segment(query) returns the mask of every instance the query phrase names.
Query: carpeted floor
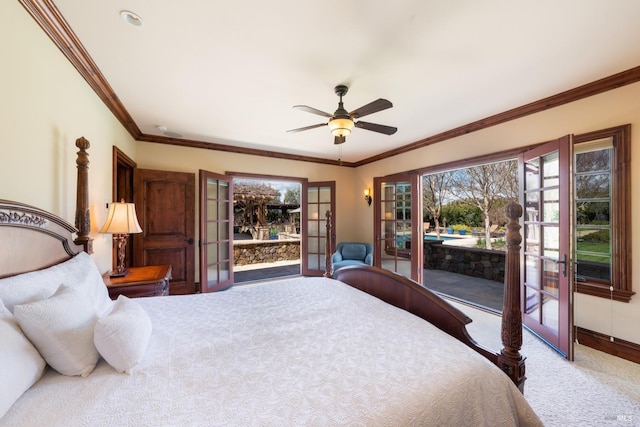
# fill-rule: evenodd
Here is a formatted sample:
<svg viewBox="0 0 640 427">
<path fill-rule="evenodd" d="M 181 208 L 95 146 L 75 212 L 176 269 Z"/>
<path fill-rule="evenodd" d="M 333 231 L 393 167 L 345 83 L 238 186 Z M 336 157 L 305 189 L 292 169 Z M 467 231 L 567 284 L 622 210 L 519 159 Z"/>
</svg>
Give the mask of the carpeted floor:
<svg viewBox="0 0 640 427">
<path fill-rule="evenodd" d="M 575 359 L 572 363 L 564 359 L 525 329 L 523 335 L 523 347 L 521 352 L 526 358 L 527 377 L 524 395 L 546 426 L 640 426 L 640 365 L 578 344 L 575 345 Z M 500 340 L 501 317 L 457 302 L 450 301 L 474 320 L 467 328 L 474 339 L 485 346 L 498 350 L 502 347 Z"/>
</svg>

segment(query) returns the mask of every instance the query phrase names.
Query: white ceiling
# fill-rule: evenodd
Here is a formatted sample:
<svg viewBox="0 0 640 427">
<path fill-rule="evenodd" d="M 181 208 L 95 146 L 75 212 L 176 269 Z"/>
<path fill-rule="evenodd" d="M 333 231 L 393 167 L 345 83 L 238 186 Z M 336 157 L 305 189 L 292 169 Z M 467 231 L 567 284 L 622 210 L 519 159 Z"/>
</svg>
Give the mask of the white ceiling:
<svg viewBox="0 0 640 427">
<path fill-rule="evenodd" d="M 233 0 L 103 0 L 97 1 L 53 0 L 143 134 L 162 135 L 158 125 L 192 140 L 352 162 L 359 161 L 498 113 L 571 89 L 640 65 L 640 0 L 539 0 L 533 1 L 479 0 Z M 333 114 L 338 102 L 333 87 L 345 83 L 350 89 L 343 102 L 349 112 L 380 97 L 392 101 L 395 107 L 367 116 L 365 120 L 399 128 L 392 137 L 356 128 L 339 151 L 327 126 L 299 133 L 286 133 L 290 129 L 325 122 L 325 118 L 291 108 L 301 103 Z M 132 10 L 144 20 L 141 27 L 132 26 L 120 17 L 121 10 Z"/>
</svg>

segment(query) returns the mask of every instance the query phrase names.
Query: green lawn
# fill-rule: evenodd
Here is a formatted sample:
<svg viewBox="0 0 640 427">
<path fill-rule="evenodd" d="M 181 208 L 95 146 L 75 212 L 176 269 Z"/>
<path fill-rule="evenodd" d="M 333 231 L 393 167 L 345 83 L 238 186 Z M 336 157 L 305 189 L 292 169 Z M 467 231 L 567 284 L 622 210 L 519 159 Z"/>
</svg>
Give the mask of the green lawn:
<svg viewBox="0 0 640 427">
<path fill-rule="evenodd" d="M 609 243 L 587 242 L 577 242 L 577 246 L 578 256 L 577 254 L 578 261 L 586 261 L 599 262 L 610 263 Z M 583 253 L 588 252 L 590 253 Z"/>
</svg>

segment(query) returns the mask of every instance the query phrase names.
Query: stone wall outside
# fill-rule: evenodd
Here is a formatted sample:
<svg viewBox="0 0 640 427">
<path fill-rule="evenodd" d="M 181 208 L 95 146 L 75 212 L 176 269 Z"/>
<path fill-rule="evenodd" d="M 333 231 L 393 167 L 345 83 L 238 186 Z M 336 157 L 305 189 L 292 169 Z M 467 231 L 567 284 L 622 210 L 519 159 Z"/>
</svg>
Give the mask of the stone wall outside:
<svg viewBox="0 0 640 427">
<path fill-rule="evenodd" d="M 505 252 L 501 251 L 476 248 L 460 247 L 449 245 L 443 245 L 441 241 L 430 241 L 424 243 L 424 265 L 426 269 L 440 270 L 482 278 L 499 282 L 504 282 L 505 264 Z"/>
<path fill-rule="evenodd" d="M 300 240 L 265 240 L 263 241 L 241 241 L 234 244 L 234 265 L 243 265 L 263 263 L 271 263 L 279 261 L 296 260 L 300 260 Z"/>
<path fill-rule="evenodd" d="M 443 245 L 441 241 L 430 241 L 424 243 L 424 266 L 428 269 L 440 270 L 482 278 L 499 282 L 504 282 L 505 259 L 505 252 L 501 251 Z M 234 243 L 234 265 L 243 265 L 274 262 L 300 259 L 300 240 L 265 240 L 263 241 L 241 241 Z"/>
</svg>

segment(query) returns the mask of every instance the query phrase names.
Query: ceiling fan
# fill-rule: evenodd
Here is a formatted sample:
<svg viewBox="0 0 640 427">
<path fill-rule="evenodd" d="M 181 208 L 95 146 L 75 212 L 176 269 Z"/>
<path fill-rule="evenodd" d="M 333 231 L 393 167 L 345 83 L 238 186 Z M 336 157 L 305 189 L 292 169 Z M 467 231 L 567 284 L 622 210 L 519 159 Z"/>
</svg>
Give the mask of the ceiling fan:
<svg viewBox="0 0 640 427">
<path fill-rule="evenodd" d="M 343 144 L 346 140 L 346 136 L 350 134 L 354 126 L 360 128 L 367 130 L 390 135 L 394 134 L 398 128 L 373 123 L 355 120 L 364 116 L 384 110 L 392 107 L 393 105 L 390 101 L 381 98 L 348 113 L 344 108 L 342 98 L 348 91 L 348 87 L 344 85 L 339 85 L 334 88 L 336 94 L 340 99 L 337 110 L 332 114 L 304 105 L 295 105 L 293 108 L 329 118 L 327 122 L 290 130 L 286 132 L 299 132 L 323 126 L 328 125 L 334 137 L 334 144 Z"/>
</svg>

